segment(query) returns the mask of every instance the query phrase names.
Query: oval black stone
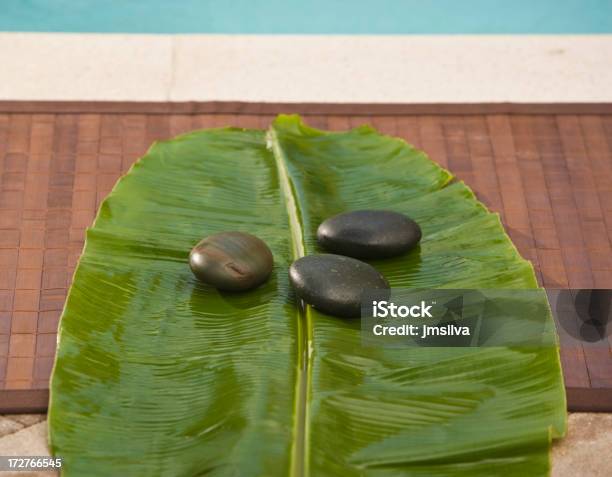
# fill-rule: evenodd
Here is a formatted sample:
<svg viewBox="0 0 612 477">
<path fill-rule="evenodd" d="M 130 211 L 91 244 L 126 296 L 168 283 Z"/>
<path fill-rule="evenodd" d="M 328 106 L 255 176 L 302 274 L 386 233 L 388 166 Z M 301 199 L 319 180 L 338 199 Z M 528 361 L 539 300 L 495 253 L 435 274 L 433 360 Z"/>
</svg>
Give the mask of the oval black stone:
<svg viewBox="0 0 612 477">
<path fill-rule="evenodd" d="M 255 236 L 247 233 L 233 231 L 215 234 L 207 237 L 200 241 L 192 250 L 189 257 L 189 263 L 192 271 L 197 278 L 221 290 L 230 291 L 244 291 L 255 287 L 263 283 L 271 274 L 273 266 L 273 257 L 269 248 L 262 240 Z"/>
<path fill-rule="evenodd" d="M 321 223 L 317 232 L 317 239 L 320 246 L 331 252 L 358 258 L 367 258 L 371 259 L 392 257 L 405 253 L 417 245 L 422 236 L 421 229 L 416 222 L 404 215 L 393 211 L 375 210 L 359 210 L 339 214 L 328 219 Z"/>
<path fill-rule="evenodd" d="M 370 290 L 387 290 L 389 285 L 385 278 L 372 266 L 364 262 L 348 257 L 331 254 L 320 254 L 302 257 L 293 263 L 289 270 L 290 281 L 297 295 L 307 303 L 322 312 L 332 315 L 346 317 L 360 317 L 361 301 L 365 291 Z"/>
</svg>

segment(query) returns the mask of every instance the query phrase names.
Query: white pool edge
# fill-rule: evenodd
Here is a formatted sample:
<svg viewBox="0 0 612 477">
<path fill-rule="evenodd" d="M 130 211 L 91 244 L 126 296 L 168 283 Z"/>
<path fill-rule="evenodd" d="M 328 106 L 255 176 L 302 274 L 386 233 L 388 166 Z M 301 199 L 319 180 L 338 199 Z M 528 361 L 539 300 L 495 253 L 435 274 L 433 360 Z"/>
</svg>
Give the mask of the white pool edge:
<svg viewBox="0 0 612 477">
<path fill-rule="evenodd" d="M 175 35 L 0 33 L 0 59 L 3 69 L 0 84 L 0 100 L 83 101 L 214 101 L 372 103 L 477 103 L 500 102 L 536 103 L 577 102 L 612 102 L 612 35 L 429 35 L 423 36 L 269 35 Z"/>
</svg>

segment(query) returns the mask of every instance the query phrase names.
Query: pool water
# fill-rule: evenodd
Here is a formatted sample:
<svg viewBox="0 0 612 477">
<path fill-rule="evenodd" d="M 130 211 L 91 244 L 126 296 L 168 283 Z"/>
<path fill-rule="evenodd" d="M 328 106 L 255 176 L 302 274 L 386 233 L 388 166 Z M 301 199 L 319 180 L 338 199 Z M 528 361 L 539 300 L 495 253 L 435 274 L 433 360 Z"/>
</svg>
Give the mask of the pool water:
<svg viewBox="0 0 612 477">
<path fill-rule="evenodd" d="M 348 0 L 102 0 L 0 0 L 0 31 L 162 33 L 329 34 L 579 34 L 612 32 L 612 0 Z"/>
</svg>

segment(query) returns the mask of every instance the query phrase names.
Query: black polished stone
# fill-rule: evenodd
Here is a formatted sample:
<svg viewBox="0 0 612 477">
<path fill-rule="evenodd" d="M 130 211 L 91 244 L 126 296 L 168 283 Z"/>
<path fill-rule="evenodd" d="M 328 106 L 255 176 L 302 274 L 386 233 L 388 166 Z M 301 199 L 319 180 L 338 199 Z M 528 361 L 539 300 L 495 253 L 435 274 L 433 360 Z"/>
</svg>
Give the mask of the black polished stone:
<svg viewBox="0 0 612 477">
<path fill-rule="evenodd" d="M 377 210 L 361 210 L 338 214 L 321 223 L 317 232 L 317 239 L 320 246 L 333 253 L 359 258 L 375 259 L 392 257 L 405 253 L 417 245 L 422 235 L 420 227 L 416 222 L 404 215 L 393 211 Z"/>
<path fill-rule="evenodd" d="M 224 291 L 244 291 L 255 287 L 263 283 L 271 274 L 273 266 L 273 256 L 265 242 L 253 235 L 241 232 L 232 232 L 214 234 L 205 238 L 196 245 L 192 250 L 189 257 L 189 262 L 191 269 L 197 278 L 204 282 Z"/>
<path fill-rule="evenodd" d="M 364 262 L 348 257 L 331 254 L 321 254 L 302 257 L 293 263 L 289 270 L 290 281 L 298 297 L 308 304 L 327 314 L 344 317 L 360 317 L 361 301 L 365 291 L 369 290 L 388 289 L 389 285 L 385 278 L 372 266 Z"/>
</svg>

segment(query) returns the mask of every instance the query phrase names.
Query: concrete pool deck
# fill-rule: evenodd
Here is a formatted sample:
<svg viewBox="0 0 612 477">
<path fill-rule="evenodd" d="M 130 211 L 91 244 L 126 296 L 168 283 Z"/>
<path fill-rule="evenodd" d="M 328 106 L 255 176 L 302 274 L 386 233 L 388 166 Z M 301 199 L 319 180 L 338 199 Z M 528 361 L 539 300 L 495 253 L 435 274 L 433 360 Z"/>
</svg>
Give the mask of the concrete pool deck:
<svg viewBox="0 0 612 477">
<path fill-rule="evenodd" d="M 437 35 L 433 36 L 213 35 L 163 35 L 0 33 L 0 56 L 3 66 L 3 77 L 0 83 L 0 100 L 252 101 L 273 102 L 434 103 L 507 102 L 612 102 L 612 66 L 612 35 Z"/>
</svg>

